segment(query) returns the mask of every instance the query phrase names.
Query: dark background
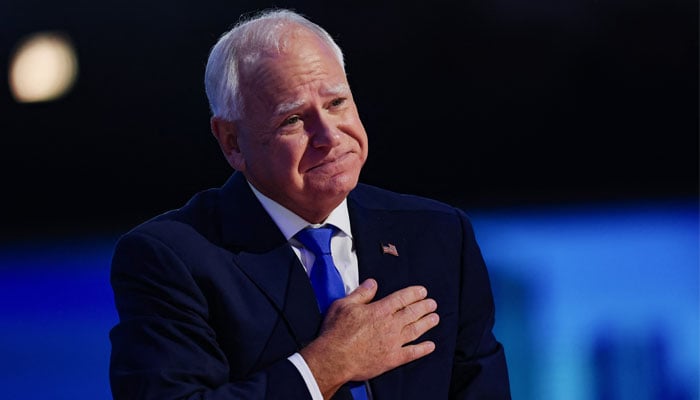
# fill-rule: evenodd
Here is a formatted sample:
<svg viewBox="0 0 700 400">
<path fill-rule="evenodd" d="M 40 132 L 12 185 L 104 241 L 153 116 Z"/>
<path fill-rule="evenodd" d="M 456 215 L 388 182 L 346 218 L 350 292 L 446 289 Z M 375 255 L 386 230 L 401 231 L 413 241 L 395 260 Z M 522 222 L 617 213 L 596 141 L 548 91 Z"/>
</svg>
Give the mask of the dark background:
<svg viewBox="0 0 700 400">
<path fill-rule="evenodd" d="M 4 398 L 68 400 L 108 398 L 109 331 L 118 320 L 109 283 L 109 266 L 116 237 L 138 222 L 184 203 L 196 191 L 222 184 L 231 172 L 209 130 L 209 114 L 202 82 L 208 50 L 243 13 L 277 5 L 295 8 L 328 29 L 346 52 L 348 75 L 370 139 L 370 155 L 362 180 L 396 190 L 431 196 L 468 209 L 492 280 L 497 313 L 495 333 L 506 349 L 514 398 L 525 400 L 585 398 L 595 400 L 659 399 L 697 400 L 699 352 L 698 107 L 698 0 L 480 0 L 413 2 L 230 1 L 155 1 L 1 0 L 0 5 L 0 70 L 6 72 L 13 49 L 27 35 L 52 29 L 70 36 L 78 52 L 80 69 L 78 83 L 66 97 L 50 103 L 18 104 L 11 98 L 7 83 L 0 83 L 0 383 Z"/>
<path fill-rule="evenodd" d="M 361 180 L 395 190 L 430 196 L 469 208 L 484 208 L 639 199 L 695 198 L 698 193 L 698 2 L 691 0 L 582 0 L 381 2 L 263 1 L 102 1 L 98 2 L 10 0 L 0 3 L 0 67 L 6 72 L 13 47 L 25 36 L 40 30 L 56 30 L 69 34 L 78 52 L 80 73 L 76 87 L 62 100 L 37 104 L 15 104 L 6 82 L 0 88 L 0 170 L 2 183 L 0 235 L 12 238 L 94 231 L 119 231 L 163 211 L 182 205 L 195 191 L 221 185 L 231 172 L 209 130 L 209 113 L 202 81 L 208 51 L 221 33 L 231 27 L 241 13 L 272 6 L 292 7 L 326 28 L 345 51 L 349 77 L 370 141 L 370 156 Z"/>
</svg>

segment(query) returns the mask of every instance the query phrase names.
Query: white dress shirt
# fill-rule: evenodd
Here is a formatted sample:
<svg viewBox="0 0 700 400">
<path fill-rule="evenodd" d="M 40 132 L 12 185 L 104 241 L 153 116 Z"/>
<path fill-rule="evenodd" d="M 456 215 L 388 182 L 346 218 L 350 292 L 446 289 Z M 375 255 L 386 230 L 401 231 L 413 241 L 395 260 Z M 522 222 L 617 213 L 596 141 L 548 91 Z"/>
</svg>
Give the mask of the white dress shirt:
<svg viewBox="0 0 700 400">
<path fill-rule="evenodd" d="M 315 258 L 314 254 L 306 249 L 294 236 L 299 231 L 309 226 L 319 227 L 325 224 L 331 224 L 339 229 L 331 239 L 331 251 L 334 262 L 343 280 L 346 295 L 359 286 L 359 277 L 357 256 L 354 248 L 346 199 L 333 210 L 323 224 L 312 224 L 261 193 L 249 183 L 253 192 L 264 208 L 289 242 L 309 276 Z M 313 375 L 300 353 L 296 353 L 287 358 L 300 372 L 308 388 L 313 400 L 323 400 L 323 397 Z"/>
</svg>

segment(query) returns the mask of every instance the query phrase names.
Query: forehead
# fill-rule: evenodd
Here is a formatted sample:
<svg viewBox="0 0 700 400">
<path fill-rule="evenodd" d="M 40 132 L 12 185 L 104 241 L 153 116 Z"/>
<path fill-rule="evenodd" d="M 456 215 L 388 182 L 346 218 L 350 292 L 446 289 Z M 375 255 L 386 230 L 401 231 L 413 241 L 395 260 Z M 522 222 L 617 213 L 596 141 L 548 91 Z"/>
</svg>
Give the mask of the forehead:
<svg viewBox="0 0 700 400">
<path fill-rule="evenodd" d="M 295 29 L 285 34 L 284 46 L 280 47 L 279 52 L 271 53 L 267 52 L 254 63 L 241 69 L 243 83 L 241 87 L 244 97 L 249 97 L 271 101 L 286 101 L 299 95 L 301 91 L 312 88 L 322 95 L 332 95 L 341 93 L 349 89 L 343 68 L 335 54 L 329 46 L 314 34 L 303 29 Z"/>
</svg>

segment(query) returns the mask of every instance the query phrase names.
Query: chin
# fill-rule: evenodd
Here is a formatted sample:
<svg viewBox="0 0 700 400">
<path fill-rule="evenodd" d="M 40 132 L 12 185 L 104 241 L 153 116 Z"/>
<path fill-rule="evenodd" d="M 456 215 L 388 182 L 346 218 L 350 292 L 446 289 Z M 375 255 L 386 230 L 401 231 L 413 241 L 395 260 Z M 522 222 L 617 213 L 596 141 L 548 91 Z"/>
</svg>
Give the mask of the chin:
<svg viewBox="0 0 700 400">
<path fill-rule="evenodd" d="M 346 195 L 357 185 L 359 177 L 357 174 L 341 174 L 330 179 L 330 185 L 337 191 Z"/>
<path fill-rule="evenodd" d="M 311 189 L 310 192 L 315 192 L 317 198 L 333 199 L 333 202 L 340 201 L 357 185 L 358 177 L 344 175 L 342 176 L 336 176 L 320 182 L 315 182 L 307 186 L 307 189 Z"/>
</svg>

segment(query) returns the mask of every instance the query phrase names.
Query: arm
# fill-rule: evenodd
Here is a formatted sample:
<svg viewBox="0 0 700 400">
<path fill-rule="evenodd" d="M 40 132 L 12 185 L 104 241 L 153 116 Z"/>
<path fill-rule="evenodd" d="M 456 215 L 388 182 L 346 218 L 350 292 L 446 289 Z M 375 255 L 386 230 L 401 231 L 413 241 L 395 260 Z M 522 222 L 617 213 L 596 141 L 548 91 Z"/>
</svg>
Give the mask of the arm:
<svg viewBox="0 0 700 400">
<path fill-rule="evenodd" d="M 112 350 L 110 365 L 110 379 L 114 399 L 127 399 L 311 399 L 304 381 L 292 363 L 283 358 L 262 370 L 251 374 L 243 380 L 230 382 L 229 363 L 219 345 L 214 331 L 208 322 L 210 317 L 206 298 L 186 265 L 173 249 L 153 236 L 140 233 L 131 233 L 122 238 L 117 245 L 113 258 L 111 280 L 120 322 L 111 332 Z"/>
<path fill-rule="evenodd" d="M 460 212 L 463 233 L 462 268 L 460 298 L 460 323 L 450 389 L 450 399 L 490 399 L 505 400 L 510 399 L 509 381 L 505 357 L 503 348 L 492 333 L 494 322 L 495 310 L 488 273 L 470 222 L 465 214 Z"/>
</svg>

